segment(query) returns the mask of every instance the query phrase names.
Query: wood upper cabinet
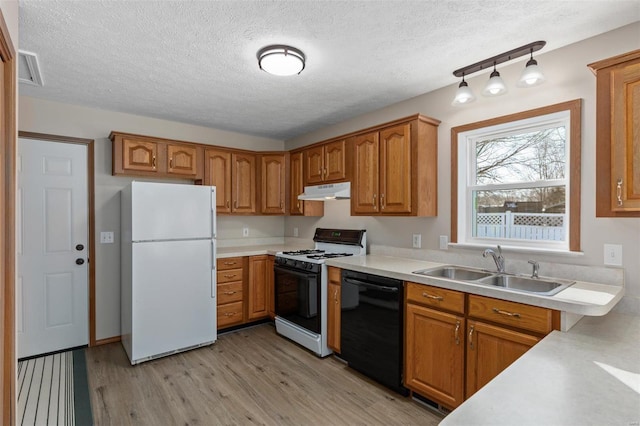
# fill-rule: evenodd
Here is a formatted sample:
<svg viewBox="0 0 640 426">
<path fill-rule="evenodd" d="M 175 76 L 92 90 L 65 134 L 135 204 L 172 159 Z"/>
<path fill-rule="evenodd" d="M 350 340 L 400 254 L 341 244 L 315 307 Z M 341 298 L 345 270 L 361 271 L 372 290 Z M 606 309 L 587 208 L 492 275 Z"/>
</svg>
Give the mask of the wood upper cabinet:
<svg viewBox="0 0 640 426">
<path fill-rule="evenodd" d="M 249 257 L 249 267 L 248 298 L 247 302 L 248 310 L 248 320 L 255 320 L 265 318 L 269 315 L 269 293 L 267 287 L 268 259 L 268 255 L 259 255 Z"/>
<path fill-rule="evenodd" d="M 467 353 L 466 398 L 471 396 L 515 361 L 538 342 L 540 338 L 532 335 L 476 321 L 469 320 L 467 328 Z"/>
<path fill-rule="evenodd" d="M 304 150 L 305 182 L 308 185 L 313 185 L 332 182 L 338 182 L 347 180 L 347 170 L 346 166 L 347 160 L 347 139 L 343 139 L 326 143 L 316 146 Z"/>
<path fill-rule="evenodd" d="M 286 165 L 285 154 L 262 154 L 260 158 L 260 212 L 263 214 L 268 214 L 285 215 L 286 180 L 285 178 L 286 170 Z"/>
<path fill-rule="evenodd" d="M 333 267 L 328 267 L 328 290 L 327 313 L 327 346 L 334 351 L 339 353 L 341 349 L 340 342 L 341 344 L 341 269 Z"/>
<path fill-rule="evenodd" d="M 596 75 L 597 82 L 596 141 L 596 217 L 640 217 L 640 119 L 640 50 L 630 52 L 588 65 Z"/>
<path fill-rule="evenodd" d="M 232 197 L 231 208 L 233 213 L 247 213 L 249 214 L 256 213 L 256 154 L 232 152 Z"/>
<path fill-rule="evenodd" d="M 307 201 L 299 200 L 297 196 L 304 192 L 304 155 L 302 151 L 294 152 L 289 155 L 289 182 L 290 186 L 289 195 L 289 215 L 320 216 L 324 216 L 324 202 L 320 201 Z"/>
<path fill-rule="evenodd" d="M 437 215 L 437 131 L 438 121 L 422 116 L 418 116 L 410 120 L 400 121 L 394 124 L 355 136 L 353 151 L 353 174 L 351 211 L 353 215 L 386 215 L 431 216 Z"/>
<path fill-rule="evenodd" d="M 232 169 L 231 164 L 231 151 L 215 149 L 205 149 L 204 185 L 216 186 L 216 213 L 231 213 L 231 208 L 232 181 L 231 176 Z"/>
<path fill-rule="evenodd" d="M 202 178 L 201 164 L 204 149 L 198 144 L 183 143 L 171 140 L 117 132 L 111 132 L 110 137 L 113 143 L 112 171 L 114 175 L 149 176 L 160 177 L 198 179 Z"/>
</svg>

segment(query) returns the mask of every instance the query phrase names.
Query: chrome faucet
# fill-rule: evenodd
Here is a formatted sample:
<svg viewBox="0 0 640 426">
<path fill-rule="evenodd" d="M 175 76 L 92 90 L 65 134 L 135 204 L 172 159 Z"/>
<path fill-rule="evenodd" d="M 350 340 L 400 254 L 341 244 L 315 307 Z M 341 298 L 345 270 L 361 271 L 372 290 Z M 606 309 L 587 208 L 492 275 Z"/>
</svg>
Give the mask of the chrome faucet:
<svg viewBox="0 0 640 426">
<path fill-rule="evenodd" d="M 539 270 L 539 264 L 538 262 L 533 260 L 529 260 L 528 263 L 532 265 L 533 268 L 531 277 L 534 278 L 539 278 L 539 274 L 538 276 Z"/>
<path fill-rule="evenodd" d="M 498 254 L 493 250 L 491 249 L 486 249 L 483 253 L 483 257 L 487 257 L 487 255 L 491 255 L 492 256 L 497 268 L 497 272 L 500 273 L 504 273 L 505 271 L 505 262 L 504 257 L 503 257 L 500 245 L 497 246 Z"/>
</svg>

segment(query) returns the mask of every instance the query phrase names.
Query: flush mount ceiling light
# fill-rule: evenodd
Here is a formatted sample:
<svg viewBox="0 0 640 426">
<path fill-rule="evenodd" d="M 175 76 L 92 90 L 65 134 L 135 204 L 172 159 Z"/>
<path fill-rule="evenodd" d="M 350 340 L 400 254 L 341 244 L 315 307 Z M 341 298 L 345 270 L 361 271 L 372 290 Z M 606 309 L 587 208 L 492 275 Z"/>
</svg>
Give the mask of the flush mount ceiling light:
<svg viewBox="0 0 640 426">
<path fill-rule="evenodd" d="M 472 91 L 468 86 L 467 82 L 464 79 L 464 74 L 462 77 L 462 82 L 460 83 L 452 104 L 453 106 L 460 105 L 472 102 L 475 100 L 475 96 Z"/>
<path fill-rule="evenodd" d="M 540 83 L 545 80 L 541 71 L 533 57 L 533 52 L 539 50 L 546 45 L 546 41 L 536 41 L 464 67 L 454 71 L 454 76 L 463 78 L 457 91 L 452 105 L 460 105 L 469 103 L 475 99 L 468 85 L 464 80 L 464 77 L 476 72 L 493 67 L 493 72 L 491 73 L 489 81 L 483 91 L 483 95 L 488 96 L 497 96 L 506 93 L 507 87 L 496 69 L 496 65 L 530 54 L 531 58 L 527 63 L 525 70 L 521 79 L 524 83 L 517 83 L 521 87 L 529 87 Z"/>
<path fill-rule="evenodd" d="M 278 76 L 288 76 L 300 73 L 305 67 L 306 58 L 303 52 L 293 47 L 284 45 L 271 45 L 263 48 L 258 51 L 257 55 L 259 67 L 266 72 Z"/>
</svg>

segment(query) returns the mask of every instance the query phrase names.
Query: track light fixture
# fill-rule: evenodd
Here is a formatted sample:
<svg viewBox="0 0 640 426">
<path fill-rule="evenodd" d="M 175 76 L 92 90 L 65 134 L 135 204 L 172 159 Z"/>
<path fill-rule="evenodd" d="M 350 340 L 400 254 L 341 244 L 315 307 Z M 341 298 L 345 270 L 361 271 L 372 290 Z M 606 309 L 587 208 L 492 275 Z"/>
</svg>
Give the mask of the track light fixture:
<svg viewBox="0 0 640 426">
<path fill-rule="evenodd" d="M 498 96 L 507 92 L 507 87 L 496 68 L 497 65 L 525 55 L 531 55 L 530 59 L 527 63 L 522 75 L 517 85 L 520 87 L 530 87 L 544 82 L 544 76 L 533 57 L 533 52 L 539 50 L 546 45 L 546 41 L 536 41 L 464 67 L 453 72 L 454 76 L 462 78 L 452 105 L 461 105 L 473 101 L 475 97 L 465 81 L 464 77 L 468 75 L 488 68 L 493 66 L 493 71 L 488 82 L 482 93 L 485 96 Z"/>
</svg>

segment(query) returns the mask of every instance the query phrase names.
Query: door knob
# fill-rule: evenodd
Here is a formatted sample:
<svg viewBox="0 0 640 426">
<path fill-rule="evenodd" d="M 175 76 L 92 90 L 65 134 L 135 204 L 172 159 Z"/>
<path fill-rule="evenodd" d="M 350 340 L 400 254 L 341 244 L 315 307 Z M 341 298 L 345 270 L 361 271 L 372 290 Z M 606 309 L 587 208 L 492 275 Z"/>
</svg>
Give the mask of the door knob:
<svg viewBox="0 0 640 426">
<path fill-rule="evenodd" d="M 84 259 L 80 258 L 79 258 L 75 260 L 75 262 L 77 265 L 81 265 L 84 264 Z"/>
<path fill-rule="evenodd" d="M 76 250 L 78 251 L 82 251 L 84 249 L 84 245 L 82 244 L 77 244 L 75 247 Z"/>
</svg>

